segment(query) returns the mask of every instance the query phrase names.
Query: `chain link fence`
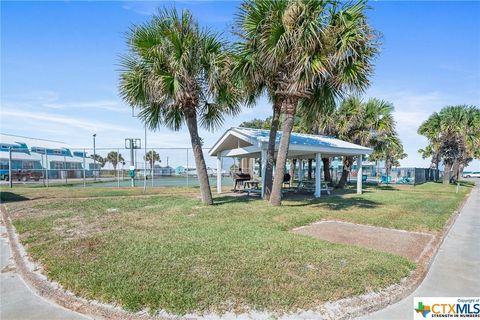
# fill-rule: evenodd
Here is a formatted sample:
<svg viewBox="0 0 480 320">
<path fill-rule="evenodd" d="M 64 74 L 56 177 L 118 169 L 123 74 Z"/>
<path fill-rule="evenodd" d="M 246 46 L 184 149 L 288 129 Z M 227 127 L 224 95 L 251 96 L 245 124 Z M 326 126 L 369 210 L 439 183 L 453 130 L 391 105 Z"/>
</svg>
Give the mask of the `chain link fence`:
<svg viewBox="0 0 480 320">
<path fill-rule="evenodd" d="M 199 185 L 193 153 L 191 148 L 144 148 L 135 149 L 117 148 L 50 149 L 33 147 L 25 148 L 15 146 L 0 150 L 0 175 L 1 183 L 13 186 L 27 185 L 48 187 L 65 185 L 77 187 L 169 187 L 195 187 Z M 387 171 L 379 162 L 367 162 L 363 166 L 362 178 L 364 182 L 371 183 L 398 184 L 417 184 L 441 179 L 441 172 L 437 170 L 420 168 L 393 168 Z M 211 186 L 215 188 L 217 174 L 222 174 L 222 185 L 226 187 L 233 186 L 234 182 L 233 175 L 242 165 L 242 160 L 231 158 L 222 158 L 221 173 L 217 172 L 217 158 L 208 156 L 209 147 L 203 150 Z M 333 184 L 337 183 L 342 175 L 343 167 L 340 159 L 335 159 L 330 168 L 330 174 Z M 259 178 L 260 166 L 260 159 L 255 159 L 249 166 L 248 170 L 253 178 Z M 354 164 L 348 178 L 348 182 L 355 182 L 357 178 L 357 169 Z M 308 179 L 308 167 L 306 161 L 303 165 L 303 179 Z M 299 178 L 298 172 L 299 164 L 296 163 L 295 179 Z"/>
<path fill-rule="evenodd" d="M 195 187 L 199 185 L 193 152 L 191 148 L 161 148 L 135 149 L 118 148 L 64 149 L 55 150 L 36 148 L 23 148 L 13 147 L 0 152 L 0 178 L 3 184 L 9 184 L 13 186 L 22 185 L 56 186 L 63 185 L 82 187 L 146 187 Z M 211 185 L 216 186 L 217 168 L 217 158 L 208 156 L 208 149 L 203 149 L 204 156 Z M 221 175 L 225 186 L 233 185 L 232 172 L 235 160 L 225 158 L 222 162 Z"/>
</svg>

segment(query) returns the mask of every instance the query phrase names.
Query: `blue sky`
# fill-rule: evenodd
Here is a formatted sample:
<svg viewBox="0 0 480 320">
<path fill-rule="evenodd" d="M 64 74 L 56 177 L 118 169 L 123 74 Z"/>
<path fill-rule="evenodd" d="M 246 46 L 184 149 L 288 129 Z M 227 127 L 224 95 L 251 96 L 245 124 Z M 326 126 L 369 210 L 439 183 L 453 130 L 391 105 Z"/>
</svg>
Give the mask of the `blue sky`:
<svg viewBox="0 0 480 320">
<path fill-rule="evenodd" d="M 172 2 L 79 2 L 75 1 L 55 2 L 9 2 L 1 1 L 1 132 L 64 141 L 76 147 L 90 147 L 92 133 L 97 133 L 97 145 L 104 147 L 122 147 L 126 136 L 143 137 L 142 123 L 131 117 L 130 109 L 119 99 L 117 89 L 119 56 L 126 52 L 125 33 L 132 25 L 144 22 L 161 6 L 171 6 Z M 426 140 L 415 133 L 419 124 L 433 112 L 451 104 L 480 104 L 480 2 L 457 2 L 371 2 L 370 22 L 382 35 L 382 51 L 376 62 L 375 74 L 365 98 L 376 97 L 393 102 L 396 109 L 395 116 L 399 133 L 409 157 L 401 162 L 406 166 L 426 166 L 429 162 L 418 155 L 417 150 L 425 145 Z M 174 4 L 177 9 L 189 8 L 202 24 L 222 33 L 229 39 L 236 9 L 241 2 L 182 1 Z M 272 109 L 266 99 L 260 99 L 255 109 L 245 109 L 240 116 L 227 119 L 223 127 L 215 132 L 201 131 L 206 146 L 212 145 L 225 129 L 255 117 L 266 118 Z M 189 147 L 189 136 L 185 129 L 178 133 L 163 129 L 149 133 L 149 143 L 157 147 Z M 480 163 L 475 161 L 472 168 L 480 171 Z"/>
</svg>

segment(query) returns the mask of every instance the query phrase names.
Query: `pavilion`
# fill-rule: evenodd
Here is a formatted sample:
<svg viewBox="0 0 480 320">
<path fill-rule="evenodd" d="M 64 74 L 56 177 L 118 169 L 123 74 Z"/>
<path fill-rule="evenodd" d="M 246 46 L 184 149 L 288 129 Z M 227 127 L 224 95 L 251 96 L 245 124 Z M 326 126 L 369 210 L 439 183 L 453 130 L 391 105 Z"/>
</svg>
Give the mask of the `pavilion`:
<svg viewBox="0 0 480 320">
<path fill-rule="evenodd" d="M 315 197 L 321 197 L 321 178 L 322 170 L 319 170 L 322 157 L 351 156 L 356 156 L 358 172 L 357 175 L 357 193 L 362 194 L 362 156 L 371 154 L 373 150 L 369 148 L 330 137 L 318 135 L 296 133 L 292 132 L 290 140 L 289 151 L 286 158 L 304 160 L 312 159 L 316 162 L 315 179 Z M 261 195 L 264 196 L 264 172 L 266 165 L 269 130 L 265 130 L 237 127 L 233 127 L 226 131 L 210 150 L 208 155 L 217 157 L 217 172 L 222 172 L 222 157 L 228 157 L 244 159 L 249 158 L 251 159 L 260 158 L 262 182 Z M 217 192 L 221 194 L 222 188 L 222 179 L 221 174 L 217 174 Z M 282 133 L 279 131 L 276 136 L 276 145 L 275 149 L 277 152 Z M 302 171 L 302 161 L 299 161 L 300 169 Z"/>
</svg>

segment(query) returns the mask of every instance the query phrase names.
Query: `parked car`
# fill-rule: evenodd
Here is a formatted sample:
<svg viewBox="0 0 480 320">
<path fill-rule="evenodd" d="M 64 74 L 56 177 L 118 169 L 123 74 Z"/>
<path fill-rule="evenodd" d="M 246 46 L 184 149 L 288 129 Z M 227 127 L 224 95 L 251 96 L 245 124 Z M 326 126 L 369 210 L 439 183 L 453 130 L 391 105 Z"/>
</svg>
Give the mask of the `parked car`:
<svg viewBox="0 0 480 320">
<path fill-rule="evenodd" d="M 23 181 L 28 181 L 30 180 L 39 181 L 43 176 L 42 172 L 38 171 L 26 170 L 13 170 L 12 173 L 12 180 Z M 6 173 L 2 172 L 1 176 L 2 180 L 6 180 L 7 181 L 9 180 L 8 171 L 4 172 Z"/>
<path fill-rule="evenodd" d="M 464 178 L 480 178 L 480 173 L 478 170 L 477 172 L 473 172 L 465 173 L 463 175 Z"/>
</svg>

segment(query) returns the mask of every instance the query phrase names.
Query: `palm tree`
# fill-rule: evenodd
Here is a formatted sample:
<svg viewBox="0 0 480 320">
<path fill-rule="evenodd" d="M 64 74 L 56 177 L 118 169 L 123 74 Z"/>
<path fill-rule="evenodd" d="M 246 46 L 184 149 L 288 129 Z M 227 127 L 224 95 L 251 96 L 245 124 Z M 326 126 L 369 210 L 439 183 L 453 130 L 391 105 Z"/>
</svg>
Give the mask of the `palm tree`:
<svg viewBox="0 0 480 320">
<path fill-rule="evenodd" d="M 106 162 L 107 162 L 105 158 L 104 158 L 100 155 L 96 154 L 92 154 L 90 157 L 96 161 L 100 166 L 102 169 L 105 166 Z"/>
<path fill-rule="evenodd" d="M 403 146 L 399 138 L 396 133 L 389 133 L 389 134 L 377 136 L 379 137 L 374 139 L 374 152 L 369 156 L 369 160 L 374 161 L 382 160 L 385 161 L 386 175 L 389 176 L 390 171 L 391 173 L 392 166 L 396 166 L 400 165 L 399 160 L 403 159 L 408 156 L 404 151 Z"/>
<path fill-rule="evenodd" d="M 325 85 L 323 87 L 315 88 L 315 94 L 309 99 L 302 100 L 299 104 L 299 112 L 302 116 L 300 120 L 301 125 L 299 126 L 304 133 L 308 133 L 327 136 L 337 136 L 338 132 L 336 127 L 335 118 L 336 99 L 339 95 L 335 88 Z M 332 180 L 330 172 L 330 158 L 324 156 L 322 159 L 325 181 L 331 182 Z M 312 159 L 308 159 L 308 179 L 312 179 Z"/>
<path fill-rule="evenodd" d="M 267 156 L 263 180 L 264 182 L 264 198 L 268 200 L 270 196 L 273 182 L 273 173 L 276 136 L 280 124 L 281 106 L 278 99 L 276 99 L 275 94 L 277 82 L 275 80 L 274 74 L 269 72 L 264 68 L 259 56 L 258 43 L 255 39 L 250 39 L 244 38 L 244 42 L 237 43 L 235 54 L 236 60 L 233 74 L 242 87 L 246 103 L 249 105 L 253 105 L 257 98 L 266 93 L 272 105 L 272 116 L 268 118 L 261 125 L 263 129 L 269 129 L 269 139 L 267 147 Z M 259 123 L 244 123 L 244 127 L 258 128 Z M 246 17 L 240 15 L 237 24 L 241 28 Z"/>
<path fill-rule="evenodd" d="M 441 133 L 440 125 L 441 119 L 438 113 L 435 113 L 430 116 L 428 120 L 424 121 L 418 129 L 418 133 L 425 136 L 429 140 L 430 144 L 425 147 L 424 149 L 420 149 L 419 152 L 424 159 L 430 157 L 432 158 L 430 167 L 432 168 L 439 169 L 439 164 L 441 159 L 440 154 L 441 141 L 440 140 L 440 131 Z"/>
<path fill-rule="evenodd" d="M 189 11 L 185 10 L 179 13 L 175 10 L 164 10 L 143 25 L 132 28 L 128 36 L 129 54 L 121 60 L 122 71 L 120 78 L 120 93 L 124 100 L 134 107 L 140 109 L 139 116 L 149 128 L 156 129 L 163 125 L 177 132 L 185 122 L 189 132 L 199 180 L 202 202 L 207 205 L 213 202 L 205 161 L 202 150 L 202 141 L 198 133 L 198 125 L 213 130 L 222 124 L 225 115 L 235 115 L 240 111 L 238 90 L 231 81 L 230 72 L 233 59 L 225 49 L 225 44 L 214 34 L 200 28 Z"/>
<path fill-rule="evenodd" d="M 443 184 L 448 184 L 453 178 L 458 180 L 460 174 L 472 159 L 480 156 L 479 152 L 480 146 L 480 108 L 473 106 L 459 105 L 444 107 L 440 112 L 432 114 L 420 127 L 418 132 L 429 139 L 429 145 L 424 149 L 428 151 L 433 150 L 432 155 L 436 152 L 441 158 L 444 164 Z M 456 175 L 452 177 L 452 172 Z"/>
<path fill-rule="evenodd" d="M 267 84 L 273 97 L 273 102 L 283 114 L 282 125 L 283 129 L 276 160 L 276 168 L 270 201 L 272 205 L 281 205 L 281 191 L 290 139 L 298 103 L 303 99 L 309 99 L 313 97 L 316 90 L 327 85 L 339 93 L 351 90 L 364 90 L 368 84 L 368 76 L 372 70 L 371 59 L 378 52 L 374 34 L 366 22 L 364 2 L 352 3 L 342 3 L 338 1 L 300 0 L 287 1 L 251 0 L 244 3 L 239 14 L 239 23 L 241 27 L 241 39 L 252 46 L 254 54 L 250 58 L 263 66 L 260 76 L 267 75 Z"/>
<path fill-rule="evenodd" d="M 153 169 L 156 162 L 161 162 L 160 157 L 160 156 L 156 151 L 152 150 L 150 151 L 148 151 L 144 157 L 144 160 L 149 163 L 151 171 L 153 172 Z"/>
<path fill-rule="evenodd" d="M 383 137 L 395 135 L 395 123 L 393 117 L 394 106 L 391 103 L 377 99 L 370 99 L 364 103 L 359 97 L 353 96 L 343 100 L 338 108 L 328 117 L 322 117 L 317 120 L 318 131 L 349 142 L 365 146 L 376 148 L 378 144 L 382 141 Z M 345 185 L 355 159 L 353 156 L 345 156 L 343 160 L 343 171 L 337 187 L 343 188 Z"/>
<path fill-rule="evenodd" d="M 116 151 L 112 151 L 108 153 L 106 158 L 105 159 L 106 162 L 110 162 L 111 163 L 113 167 L 115 172 L 116 172 L 118 164 L 123 162 L 125 160 L 121 154 Z"/>
</svg>

